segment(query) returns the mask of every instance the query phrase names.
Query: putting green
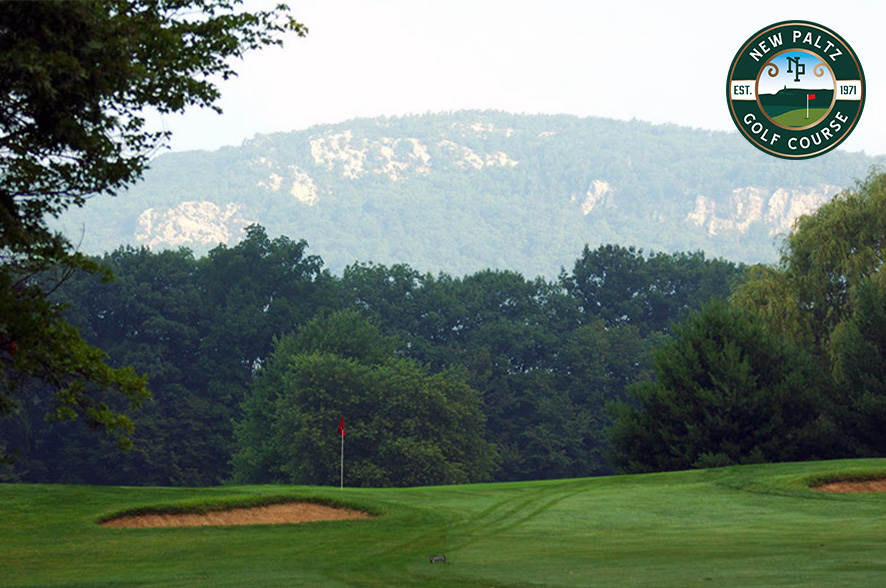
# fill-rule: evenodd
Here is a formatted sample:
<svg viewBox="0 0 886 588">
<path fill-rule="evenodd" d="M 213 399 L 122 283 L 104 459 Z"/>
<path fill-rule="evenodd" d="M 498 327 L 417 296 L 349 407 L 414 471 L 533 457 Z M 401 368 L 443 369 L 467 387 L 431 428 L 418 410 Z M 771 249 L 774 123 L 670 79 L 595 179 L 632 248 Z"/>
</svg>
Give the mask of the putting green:
<svg viewBox="0 0 886 588">
<path fill-rule="evenodd" d="M 803 127 L 817 123 L 822 118 L 826 115 L 829 109 L 823 108 L 813 108 L 808 110 L 808 114 L 806 108 L 802 108 L 786 112 L 777 116 L 773 117 L 773 121 L 783 126 L 792 128 Z"/>
</svg>

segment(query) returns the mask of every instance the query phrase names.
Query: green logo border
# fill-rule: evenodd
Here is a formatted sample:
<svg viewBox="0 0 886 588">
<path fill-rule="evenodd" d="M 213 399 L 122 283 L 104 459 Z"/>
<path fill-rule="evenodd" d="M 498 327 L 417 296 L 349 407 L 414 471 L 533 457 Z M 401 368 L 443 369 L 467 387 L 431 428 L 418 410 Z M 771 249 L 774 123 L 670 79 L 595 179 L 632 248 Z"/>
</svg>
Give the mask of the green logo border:
<svg viewBox="0 0 886 588">
<path fill-rule="evenodd" d="M 789 160 L 801 160 L 820 156 L 834 149 L 846 139 L 857 124 L 862 114 L 866 97 L 866 86 L 863 69 L 856 53 L 842 37 L 827 27 L 810 21 L 792 20 L 775 23 L 761 29 L 745 41 L 733 59 L 726 81 L 726 93 L 730 114 L 740 133 L 753 145 L 767 154 Z M 755 51 L 759 57 L 775 49 L 767 44 L 767 40 L 779 33 L 785 33 L 777 52 L 793 49 L 811 50 L 825 62 L 831 64 L 835 74 L 835 86 L 841 81 L 860 81 L 860 100 L 835 99 L 830 112 L 817 124 L 797 130 L 786 129 L 773 123 L 763 111 L 756 100 L 734 100 L 732 94 L 732 80 L 742 81 L 748 79 L 749 72 L 753 72 L 753 79 L 758 79 L 762 70 L 767 67 L 768 59 L 753 60 L 751 53 Z M 833 61 L 824 61 L 830 55 L 820 47 L 792 40 L 791 32 L 795 30 L 813 33 L 818 44 L 823 36 L 825 45 L 833 41 L 832 50 L 840 50 L 840 57 L 844 57 L 839 67 L 833 67 Z M 748 112 L 754 115 L 754 122 L 760 122 L 762 127 L 754 125 L 760 132 L 752 132 L 751 125 L 744 123 Z M 844 116 L 846 120 L 834 118 L 843 112 L 836 107 L 842 104 L 849 114 Z M 808 140 L 809 148 L 798 148 L 802 137 Z M 824 136 L 830 135 L 834 125 L 839 126 L 833 137 L 825 140 Z M 815 135 L 821 140 L 820 148 L 811 141 Z M 823 127 L 828 128 L 823 136 L 820 132 Z M 789 142 L 795 148 L 788 148 Z M 759 46 L 768 47 L 765 51 Z"/>
</svg>

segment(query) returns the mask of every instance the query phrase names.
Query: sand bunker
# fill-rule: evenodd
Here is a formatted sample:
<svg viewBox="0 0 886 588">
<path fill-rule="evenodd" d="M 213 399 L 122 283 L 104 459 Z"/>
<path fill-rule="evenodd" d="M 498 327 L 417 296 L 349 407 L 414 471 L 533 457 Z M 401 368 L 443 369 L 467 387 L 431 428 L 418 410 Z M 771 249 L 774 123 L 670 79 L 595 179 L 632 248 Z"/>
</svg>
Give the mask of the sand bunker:
<svg viewBox="0 0 886 588">
<path fill-rule="evenodd" d="M 311 503 L 302 502 L 270 505 L 258 507 L 209 512 L 204 514 L 153 514 L 122 517 L 101 523 L 103 526 L 133 528 L 250 525 L 284 524 L 337 520 L 367 519 L 373 516 L 367 513 L 349 509 L 337 508 Z"/>
<path fill-rule="evenodd" d="M 886 478 L 879 480 L 857 481 L 843 481 L 833 482 L 818 486 L 813 487 L 813 489 L 824 492 L 845 493 L 861 493 L 886 492 Z"/>
</svg>

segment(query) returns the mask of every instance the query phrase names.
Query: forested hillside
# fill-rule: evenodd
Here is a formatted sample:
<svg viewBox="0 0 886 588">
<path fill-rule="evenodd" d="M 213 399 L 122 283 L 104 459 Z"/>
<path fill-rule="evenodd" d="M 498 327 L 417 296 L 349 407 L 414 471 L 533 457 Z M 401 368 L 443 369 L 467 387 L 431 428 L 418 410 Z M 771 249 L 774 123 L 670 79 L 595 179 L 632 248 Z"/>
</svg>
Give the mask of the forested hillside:
<svg viewBox="0 0 886 588">
<path fill-rule="evenodd" d="M 775 261 L 777 243 L 800 215 L 810 213 L 885 159 L 841 152 L 805 162 L 788 162 L 761 155 L 736 134 L 597 118 L 470 111 L 395 118 L 362 119 L 295 132 L 256 136 L 242 145 L 211 152 L 172 153 L 156 157 L 143 182 L 116 198 L 97 196 L 84 208 L 67 211 L 61 222 L 70 236 L 87 252 L 99 254 L 125 244 L 162 248 L 186 246 L 201 254 L 221 243 L 231 246 L 244 237 L 244 227 L 257 221 L 272 235 L 296 235 L 307 240 L 334 273 L 355 262 L 406 263 L 419 270 L 463 275 L 491 267 L 551 278 L 570 265 L 585 244 L 613 243 L 664 252 L 705 250 L 709 255 L 745 262 Z"/>
</svg>

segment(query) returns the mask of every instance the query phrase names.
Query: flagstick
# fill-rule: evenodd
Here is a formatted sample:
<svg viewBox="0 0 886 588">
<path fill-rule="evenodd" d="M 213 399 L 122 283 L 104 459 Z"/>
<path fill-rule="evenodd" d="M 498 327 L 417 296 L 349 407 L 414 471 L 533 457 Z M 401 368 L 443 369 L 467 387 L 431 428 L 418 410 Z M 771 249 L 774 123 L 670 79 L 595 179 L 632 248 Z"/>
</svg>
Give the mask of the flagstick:
<svg viewBox="0 0 886 588">
<path fill-rule="evenodd" d="M 344 445 L 344 435 L 342 435 L 341 438 L 341 456 L 340 479 L 340 489 L 343 489 L 343 467 Z"/>
<path fill-rule="evenodd" d="M 806 94 L 807 110 L 806 119 L 810 118 L 809 117 L 809 97 L 808 93 Z"/>
</svg>

